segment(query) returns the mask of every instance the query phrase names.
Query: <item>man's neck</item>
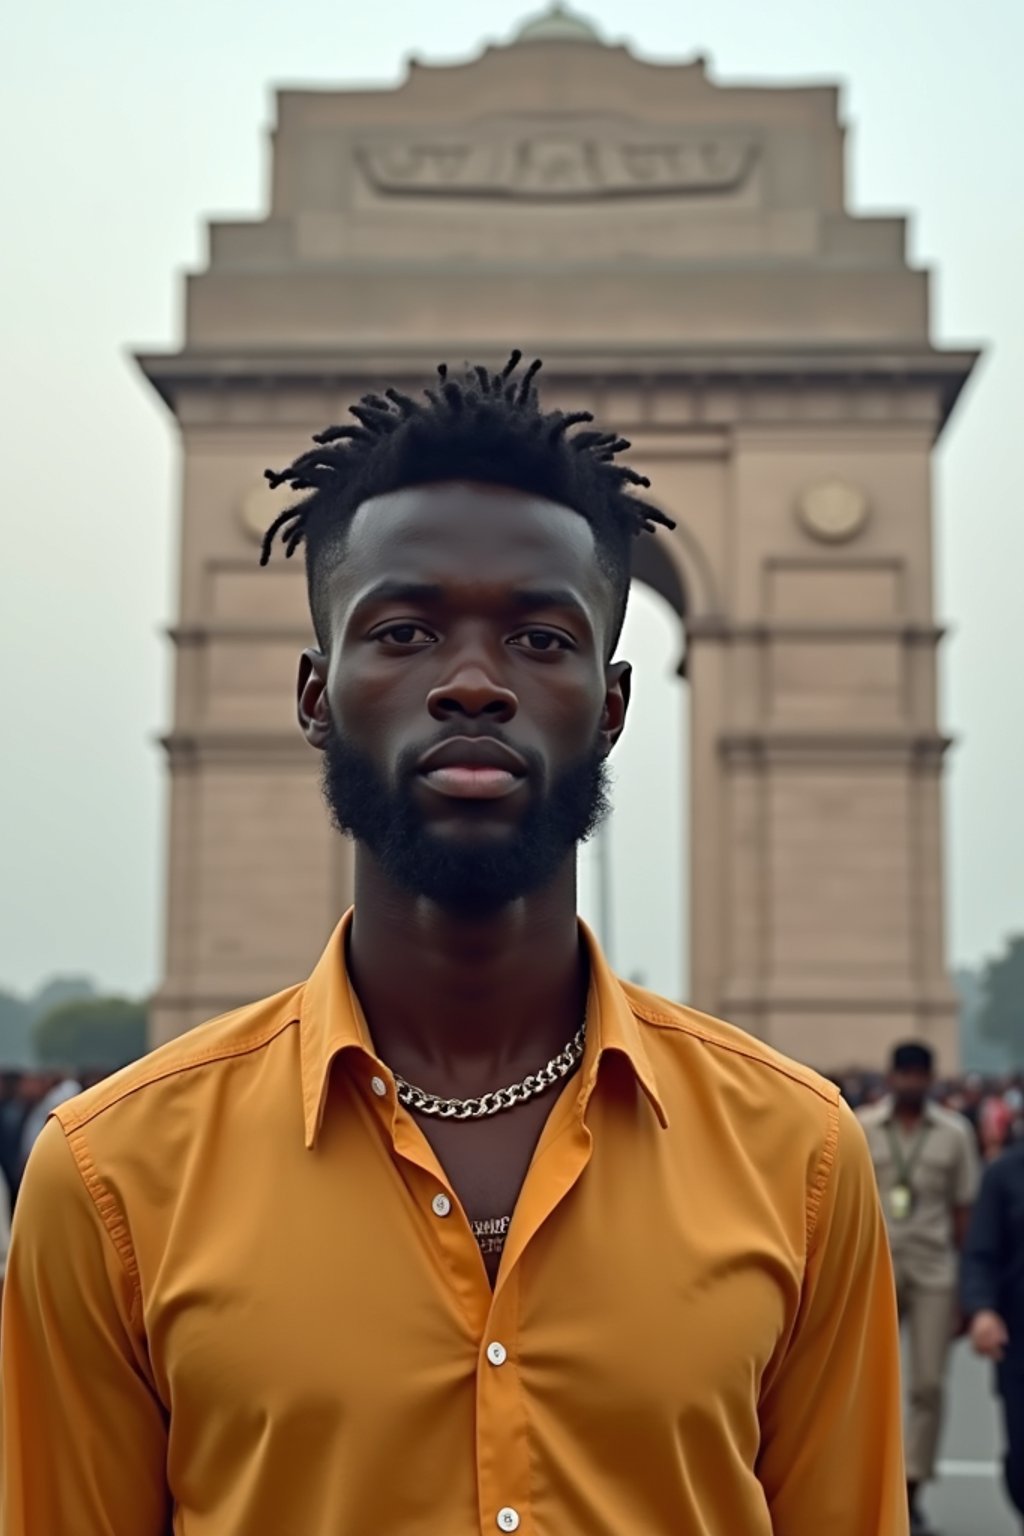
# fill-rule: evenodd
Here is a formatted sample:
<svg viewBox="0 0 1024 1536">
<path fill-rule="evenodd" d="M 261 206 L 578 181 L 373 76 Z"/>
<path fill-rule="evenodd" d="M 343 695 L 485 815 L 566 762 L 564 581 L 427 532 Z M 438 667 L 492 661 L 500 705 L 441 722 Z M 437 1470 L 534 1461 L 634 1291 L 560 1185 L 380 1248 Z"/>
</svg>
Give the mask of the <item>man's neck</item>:
<svg viewBox="0 0 1024 1536">
<path fill-rule="evenodd" d="M 895 1105 L 893 1113 L 897 1122 L 905 1130 L 913 1130 L 922 1123 L 925 1112 L 925 1106 L 914 1107 Z"/>
<path fill-rule="evenodd" d="M 434 1091 L 463 1097 L 492 1089 L 538 1068 L 565 1045 L 582 1022 L 588 976 L 576 920 L 575 860 L 570 858 L 551 885 L 484 917 L 474 918 L 452 913 L 395 888 L 382 875 L 376 862 L 357 848 L 354 917 L 349 937 L 348 966 L 378 1054 L 399 1074 Z"/>
</svg>

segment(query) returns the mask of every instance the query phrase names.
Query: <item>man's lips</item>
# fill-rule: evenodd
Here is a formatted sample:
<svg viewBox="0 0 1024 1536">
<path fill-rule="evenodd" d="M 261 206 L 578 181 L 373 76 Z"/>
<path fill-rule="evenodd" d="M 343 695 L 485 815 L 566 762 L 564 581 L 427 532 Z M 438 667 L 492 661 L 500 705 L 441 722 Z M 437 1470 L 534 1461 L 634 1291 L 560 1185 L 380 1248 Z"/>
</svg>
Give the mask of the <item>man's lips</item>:
<svg viewBox="0 0 1024 1536">
<path fill-rule="evenodd" d="M 422 775 L 424 782 L 437 792 L 453 798 L 480 799 L 497 799 L 516 791 L 525 781 L 521 776 L 502 769 L 480 766 L 459 765 L 434 769 Z"/>
<path fill-rule="evenodd" d="M 528 765 L 519 754 L 494 738 L 457 737 L 448 739 L 425 753 L 418 766 L 418 773 L 433 790 L 448 797 L 472 799 L 497 799 L 514 792 L 525 780 Z"/>
</svg>

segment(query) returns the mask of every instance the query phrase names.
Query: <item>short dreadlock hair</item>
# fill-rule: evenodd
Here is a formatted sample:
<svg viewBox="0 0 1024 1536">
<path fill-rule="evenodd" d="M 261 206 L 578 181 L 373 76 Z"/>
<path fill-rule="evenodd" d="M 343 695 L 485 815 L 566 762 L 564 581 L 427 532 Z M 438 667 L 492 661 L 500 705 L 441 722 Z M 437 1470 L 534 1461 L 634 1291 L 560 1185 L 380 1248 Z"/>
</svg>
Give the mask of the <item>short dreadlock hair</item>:
<svg viewBox="0 0 1024 1536">
<path fill-rule="evenodd" d="M 624 618 L 629 587 L 632 537 L 657 526 L 675 527 L 671 518 L 627 490 L 629 486 L 649 487 L 650 480 L 614 459 L 631 443 L 612 432 L 571 430 L 594 419 L 590 411 L 542 411 L 535 381 L 542 364 L 537 359 L 517 377 L 521 353 L 515 349 L 500 374 L 467 363 L 460 378 L 450 376 L 447 364 L 437 366 L 438 382 L 417 401 L 393 388 L 363 396 L 349 411 L 357 424 L 334 425 L 313 436 L 314 447 L 283 469 L 264 471 L 273 489 L 287 482 L 293 490 L 313 493 L 281 513 L 268 528 L 262 544 L 261 565 L 268 563 L 278 535 L 289 558 L 304 541 L 310 607 L 319 644 L 325 650 L 330 629 L 324 578 L 344 550 L 351 519 L 363 501 L 408 487 L 459 479 L 521 490 L 567 506 L 586 518 L 594 533 L 599 563 L 610 582 L 615 605 L 608 646 L 615 647 Z"/>
</svg>

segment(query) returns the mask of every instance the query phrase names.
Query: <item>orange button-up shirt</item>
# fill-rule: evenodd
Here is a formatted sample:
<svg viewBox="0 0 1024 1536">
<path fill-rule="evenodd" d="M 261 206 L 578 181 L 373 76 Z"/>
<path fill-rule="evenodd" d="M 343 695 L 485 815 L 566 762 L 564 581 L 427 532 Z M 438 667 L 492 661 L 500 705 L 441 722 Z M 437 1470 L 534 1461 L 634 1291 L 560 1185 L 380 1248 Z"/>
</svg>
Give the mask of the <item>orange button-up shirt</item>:
<svg viewBox="0 0 1024 1536">
<path fill-rule="evenodd" d="M 871 1164 L 860 1127 L 829 1084 L 740 1032 L 615 979 L 592 942 L 587 1047 L 580 1072 L 554 1104 L 521 1193 L 493 1293 L 466 1216 L 417 1124 L 401 1107 L 345 974 L 344 921 L 306 984 L 190 1032 L 59 1109 L 36 1144 L 17 1209 L 2 1311 L 2 1536 L 493 1536 L 903 1536 L 907 1529 L 893 1282 Z"/>
</svg>

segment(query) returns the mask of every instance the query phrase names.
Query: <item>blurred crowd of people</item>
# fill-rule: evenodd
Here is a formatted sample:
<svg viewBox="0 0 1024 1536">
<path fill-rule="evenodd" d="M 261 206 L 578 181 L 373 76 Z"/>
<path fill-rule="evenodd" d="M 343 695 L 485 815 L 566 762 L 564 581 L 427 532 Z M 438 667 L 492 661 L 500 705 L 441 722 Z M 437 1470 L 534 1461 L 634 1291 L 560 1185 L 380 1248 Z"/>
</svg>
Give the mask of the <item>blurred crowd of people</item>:
<svg viewBox="0 0 1024 1536">
<path fill-rule="evenodd" d="M 903 1042 L 894 1048 L 886 1075 L 852 1070 L 832 1078 L 861 1121 L 873 1164 L 892 1257 L 900 1322 L 906 1337 L 905 1379 L 908 1392 L 905 1457 L 911 1536 L 931 1536 L 932 1529 L 921 1495 L 936 1475 L 945 1414 L 946 1385 L 954 1339 L 966 1335 L 975 1353 L 991 1362 L 1004 1417 L 1006 1492 L 1024 1527 L 1024 1073 L 989 1079 L 973 1073 L 957 1079 L 938 1079 L 933 1048 L 921 1040 Z"/>
<path fill-rule="evenodd" d="M 5 1193 L 13 1206 L 29 1154 L 51 1111 L 85 1088 L 103 1079 L 108 1073 L 100 1069 L 78 1070 L 47 1068 L 17 1070 L 0 1068 L 0 1173 L 5 1187 L 0 1190 L 0 1202 Z"/>
<path fill-rule="evenodd" d="M 12 1213 L 28 1157 L 52 1110 L 84 1089 L 109 1075 L 107 1071 L 97 1069 L 83 1070 L 34 1069 L 22 1070 L 0 1068 L 0 1295 L 6 1274 Z"/>
<path fill-rule="evenodd" d="M 979 1155 L 984 1163 L 991 1162 L 1012 1144 L 1024 1139 L 1024 1072 L 998 1076 L 986 1076 L 976 1073 L 936 1081 L 932 1099 L 940 1106 L 961 1114 L 969 1121 L 975 1134 Z M 884 1099 L 889 1091 L 889 1078 L 884 1073 L 852 1068 L 843 1072 L 830 1074 L 831 1079 L 854 1110 L 858 1112 Z"/>
</svg>

